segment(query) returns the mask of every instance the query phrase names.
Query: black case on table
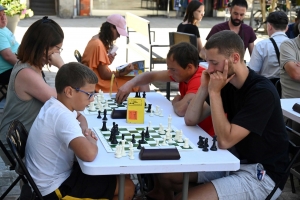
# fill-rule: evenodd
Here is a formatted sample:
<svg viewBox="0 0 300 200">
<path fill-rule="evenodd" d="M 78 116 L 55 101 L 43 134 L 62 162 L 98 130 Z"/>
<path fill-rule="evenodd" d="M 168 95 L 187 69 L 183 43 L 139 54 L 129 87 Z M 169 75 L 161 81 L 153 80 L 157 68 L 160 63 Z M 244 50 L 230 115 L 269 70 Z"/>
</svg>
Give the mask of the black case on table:
<svg viewBox="0 0 300 200">
<path fill-rule="evenodd" d="M 111 118 L 114 119 L 126 119 L 127 115 L 127 110 L 123 110 L 113 109 L 111 114 Z"/>
<path fill-rule="evenodd" d="M 142 160 L 176 160 L 180 159 L 180 155 L 178 149 L 174 147 L 175 148 L 171 148 L 153 149 L 146 149 L 143 147 L 142 147 L 139 154 L 139 158 Z"/>
</svg>

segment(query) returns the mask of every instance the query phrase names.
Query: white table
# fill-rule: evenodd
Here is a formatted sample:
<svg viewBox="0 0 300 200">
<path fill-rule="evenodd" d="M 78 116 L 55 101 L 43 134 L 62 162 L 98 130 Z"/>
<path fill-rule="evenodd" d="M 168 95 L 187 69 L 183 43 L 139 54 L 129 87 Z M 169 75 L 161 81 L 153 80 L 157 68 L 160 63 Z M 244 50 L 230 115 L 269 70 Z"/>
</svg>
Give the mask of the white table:
<svg viewBox="0 0 300 200">
<path fill-rule="evenodd" d="M 200 149 L 195 151 L 180 151 L 181 160 L 159 160 L 143 161 L 139 159 L 138 152 L 134 153 L 135 160 L 131 160 L 127 157 L 123 157 L 119 159 L 115 158 L 114 153 L 107 153 L 100 140 L 98 140 L 98 154 L 93 162 L 84 162 L 78 159 L 81 169 L 85 174 L 94 175 L 112 175 L 110 174 L 121 175 L 119 180 L 124 181 L 125 175 L 126 174 L 165 173 L 186 172 L 184 178 L 185 187 L 183 191 L 183 199 L 187 199 L 188 181 L 188 172 L 207 171 L 237 171 L 240 167 L 240 161 L 227 150 L 223 150 L 204 152 Z M 165 127 L 168 123 L 168 117 L 171 113 L 172 119 L 172 125 L 178 129 L 183 131 L 183 134 L 188 137 L 190 142 L 197 144 L 199 135 L 206 137 L 211 138 L 207 133 L 197 126 L 186 126 L 183 118 L 179 117 L 175 114 L 171 103 L 159 93 L 152 92 L 147 94 L 146 98 L 148 102 L 152 104 L 152 109 L 155 109 L 155 105 L 159 105 L 163 110 L 164 117 L 154 116 L 156 117 L 150 117 L 148 113 L 145 114 L 145 124 L 151 121 L 153 125 L 159 125 L 161 122 Z M 90 115 L 86 117 L 90 128 L 95 127 L 102 127 L 102 119 L 97 119 L 97 115 Z M 127 124 L 125 119 L 111 119 L 109 114 L 107 124 L 112 124 L 112 122 L 116 122 L 121 127 L 122 125 L 131 126 L 138 126 L 138 124 Z M 209 146 L 212 146 L 212 140 L 209 138 Z M 119 194 L 119 199 L 122 199 L 123 195 Z M 120 182 L 120 184 L 120 190 L 122 187 Z"/>
<path fill-rule="evenodd" d="M 300 98 L 291 98 L 289 99 L 281 99 L 281 104 L 283 115 L 288 118 L 294 120 L 292 121 L 297 121 L 295 122 L 300 123 L 300 114 L 294 111 L 293 110 L 292 108 L 295 103 L 300 103 Z"/>
</svg>

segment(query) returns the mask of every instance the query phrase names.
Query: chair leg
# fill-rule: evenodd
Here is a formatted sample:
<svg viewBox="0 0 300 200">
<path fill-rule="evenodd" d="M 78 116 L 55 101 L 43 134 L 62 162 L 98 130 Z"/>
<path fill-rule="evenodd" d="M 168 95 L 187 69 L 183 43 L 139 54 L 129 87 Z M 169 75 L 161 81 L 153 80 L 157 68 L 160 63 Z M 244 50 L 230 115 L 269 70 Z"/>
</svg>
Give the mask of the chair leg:
<svg viewBox="0 0 300 200">
<path fill-rule="evenodd" d="M 7 196 L 7 195 L 12 189 L 20 180 L 22 177 L 23 176 L 18 176 L 15 181 L 11 184 L 9 188 L 7 188 L 7 189 L 2 195 L 0 198 L 1 199 L 5 199 L 3 198 Z"/>
<path fill-rule="evenodd" d="M 293 178 L 293 174 L 290 173 L 290 180 L 292 191 L 292 193 L 295 193 L 295 187 Z"/>
</svg>

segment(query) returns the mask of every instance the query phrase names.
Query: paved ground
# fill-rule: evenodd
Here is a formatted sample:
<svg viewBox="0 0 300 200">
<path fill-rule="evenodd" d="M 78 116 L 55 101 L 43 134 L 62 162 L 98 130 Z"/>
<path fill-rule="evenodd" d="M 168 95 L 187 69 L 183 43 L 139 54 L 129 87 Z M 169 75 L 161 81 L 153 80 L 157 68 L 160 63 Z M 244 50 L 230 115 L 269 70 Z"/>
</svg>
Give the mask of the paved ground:
<svg viewBox="0 0 300 200">
<path fill-rule="evenodd" d="M 76 61 L 73 53 L 76 48 L 83 53 L 85 46 L 91 37 L 99 32 L 100 25 L 105 21 L 105 17 L 66 19 L 62 19 L 55 17 L 50 17 L 53 19 L 62 27 L 65 35 L 62 56 L 65 62 Z M 178 18 L 152 17 L 147 18 L 151 23 L 151 29 L 156 32 L 155 43 L 160 44 L 168 44 L 169 41 L 168 36 L 168 32 L 176 31 L 177 26 L 182 20 Z M 12 172 L 6 169 L 2 160 L 0 158 L 0 195 L 3 193 L 16 175 Z M 126 41 L 124 37 L 122 37 L 117 40 L 116 44 L 119 48 L 117 52 L 117 56 L 111 67 L 113 68 L 123 64 L 126 62 L 125 55 L 126 45 Z M 211 27 L 215 24 L 223 21 L 223 18 L 204 18 L 200 25 L 200 33 L 203 43 Z M 35 21 L 42 17 L 35 16 L 35 17 L 23 20 L 20 21 L 16 30 L 15 34 L 17 41 L 21 42 L 22 37 L 29 26 Z M 299 182 L 295 181 L 297 188 L 296 194 L 292 194 L 290 185 L 288 181 L 284 190 L 279 199 L 284 200 L 300 199 L 300 189 Z M 49 69 L 45 69 L 48 83 L 53 86 L 54 82 L 55 73 L 57 70 L 54 66 Z M 15 187 L 6 199 L 16 199 L 20 193 L 19 187 Z M 139 54 L 134 54 L 129 54 L 129 61 L 133 61 L 141 58 Z M 165 56 L 168 49 L 167 49 L 154 51 L 160 55 Z M 137 35 L 132 34 L 130 37 L 140 41 L 144 39 Z M 154 70 L 165 69 L 166 65 L 157 65 Z M 265 35 L 259 34 L 256 42 L 266 37 Z M 245 59 L 249 62 L 249 54 L 246 54 Z M 2 116 L 2 111 L 0 108 L 0 119 Z M 151 89 L 156 89 L 154 85 Z M 246 20 L 245 23 L 249 23 Z"/>
</svg>

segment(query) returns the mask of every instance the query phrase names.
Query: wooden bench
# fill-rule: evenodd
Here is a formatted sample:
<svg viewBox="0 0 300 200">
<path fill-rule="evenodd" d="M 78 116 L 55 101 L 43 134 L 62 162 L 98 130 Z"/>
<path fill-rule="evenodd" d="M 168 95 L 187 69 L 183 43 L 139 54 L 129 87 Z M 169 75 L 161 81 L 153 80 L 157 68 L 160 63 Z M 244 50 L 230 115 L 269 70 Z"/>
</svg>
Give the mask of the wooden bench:
<svg viewBox="0 0 300 200">
<path fill-rule="evenodd" d="M 126 52 L 126 62 L 128 62 L 128 59 L 129 49 L 134 49 L 145 55 L 146 59 L 144 60 L 149 60 L 150 64 L 150 71 L 151 71 L 154 64 L 162 63 L 164 64 L 166 63 L 166 59 L 162 57 L 154 52 L 153 53 L 153 48 L 162 47 L 169 47 L 169 45 L 156 45 L 152 44 L 151 37 L 151 32 L 153 35 L 153 41 L 155 41 L 155 32 L 150 30 L 150 21 L 135 15 L 131 13 L 127 12 L 125 17 L 126 21 L 128 34 Z M 138 33 L 141 39 L 137 41 L 137 39 L 135 38 L 130 38 L 130 32 L 134 32 Z"/>
</svg>

